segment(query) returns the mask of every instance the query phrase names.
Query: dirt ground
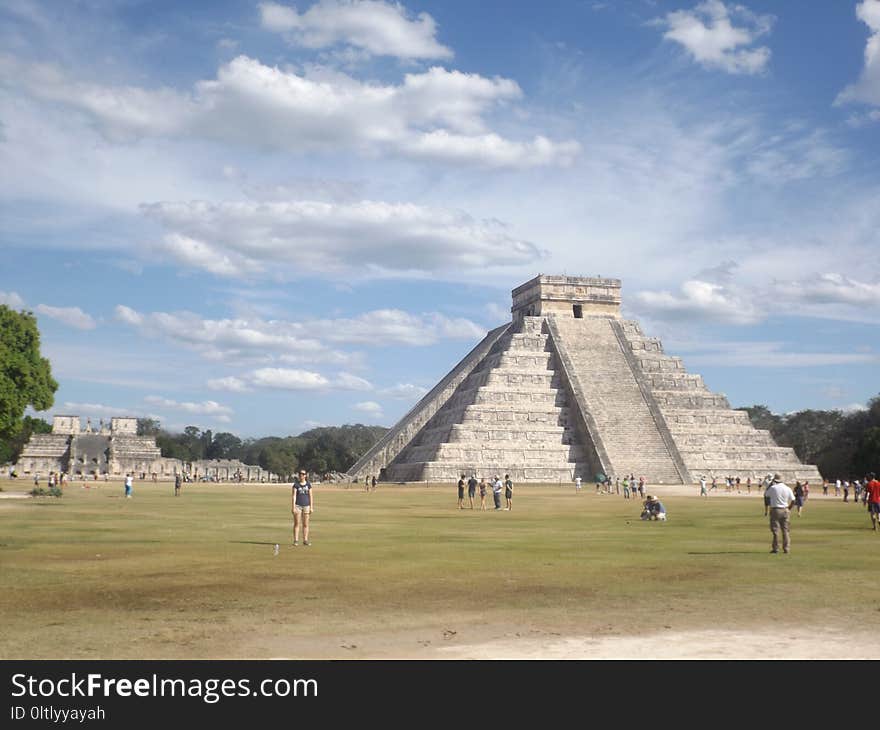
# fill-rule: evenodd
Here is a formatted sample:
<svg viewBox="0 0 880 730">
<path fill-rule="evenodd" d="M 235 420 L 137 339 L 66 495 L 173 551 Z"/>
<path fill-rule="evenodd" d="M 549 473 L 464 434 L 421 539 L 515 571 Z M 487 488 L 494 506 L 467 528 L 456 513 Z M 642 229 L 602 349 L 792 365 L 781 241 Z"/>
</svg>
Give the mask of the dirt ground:
<svg viewBox="0 0 880 730">
<path fill-rule="evenodd" d="M 710 631 L 648 633 L 637 637 L 601 637 L 573 636 L 535 639 L 521 638 L 477 644 L 440 647 L 433 658 L 464 659 L 610 659 L 628 660 L 663 659 L 699 660 L 822 659 L 880 659 L 880 640 L 870 632 L 837 630 L 820 627 L 805 627 L 794 630 L 787 627 L 778 632 L 770 630 L 745 632 L 720 630 Z"/>
</svg>

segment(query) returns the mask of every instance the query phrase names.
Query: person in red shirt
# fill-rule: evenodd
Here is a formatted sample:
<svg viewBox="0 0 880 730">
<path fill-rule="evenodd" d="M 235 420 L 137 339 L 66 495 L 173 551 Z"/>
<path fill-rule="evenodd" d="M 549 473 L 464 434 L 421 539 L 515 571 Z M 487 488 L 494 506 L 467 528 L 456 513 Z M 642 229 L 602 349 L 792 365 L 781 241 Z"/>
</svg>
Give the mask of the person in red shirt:
<svg viewBox="0 0 880 730">
<path fill-rule="evenodd" d="M 871 518 L 873 530 L 876 532 L 878 529 L 878 521 L 880 521 L 880 482 L 875 477 L 874 472 L 867 475 L 868 482 L 866 486 L 867 499 L 868 503 L 868 508 Z"/>
</svg>

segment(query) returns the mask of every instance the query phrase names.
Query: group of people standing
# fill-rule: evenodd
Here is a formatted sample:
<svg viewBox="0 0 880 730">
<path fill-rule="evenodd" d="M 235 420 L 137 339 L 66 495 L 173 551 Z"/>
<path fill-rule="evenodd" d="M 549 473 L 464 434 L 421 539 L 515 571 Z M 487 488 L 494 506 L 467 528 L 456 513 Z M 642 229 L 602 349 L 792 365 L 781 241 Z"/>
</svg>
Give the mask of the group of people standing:
<svg viewBox="0 0 880 730">
<path fill-rule="evenodd" d="M 509 474 L 505 474 L 503 483 L 498 474 L 494 475 L 491 482 L 487 482 L 486 478 L 482 477 L 478 482 L 475 473 L 469 478 L 462 474 L 457 484 L 458 500 L 458 509 L 464 510 L 465 488 L 467 489 L 467 495 L 470 509 L 473 510 L 477 489 L 479 489 L 480 503 L 480 511 L 487 510 L 486 499 L 488 489 L 492 490 L 494 509 L 498 511 L 508 511 L 512 509 L 513 485 Z M 506 507 L 502 507 L 501 500 L 502 490 L 506 501 Z"/>
<path fill-rule="evenodd" d="M 843 502 L 850 502 L 849 498 L 851 491 L 853 496 L 853 502 L 857 504 L 861 498 L 863 504 L 868 504 L 868 495 L 867 488 L 870 478 L 866 476 L 863 480 L 856 478 L 851 481 L 847 479 L 842 480 L 839 478 L 835 481 L 831 483 L 833 485 L 835 492 L 834 496 L 843 496 Z M 823 494 L 827 496 L 830 485 L 828 481 L 824 479 L 823 484 Z"/>
<path fill-rule="evenodd" d="M 645 498 L 645 489 L 646 481 L 644 476 L 639 477 L 637 481 L 635 476 L 632 472 L 629 476 L 625 475 L 622 480 L 619 476 L 614 478 L 610 476 L 598 475 L 595 482 L 596 488 L 596 494 L 611 494 L 622 495 L 626 499 Z M 575 480 L 576 491 L 580 491 L 582 482 L 581 477 L 577 476 Z"/>
</svg>

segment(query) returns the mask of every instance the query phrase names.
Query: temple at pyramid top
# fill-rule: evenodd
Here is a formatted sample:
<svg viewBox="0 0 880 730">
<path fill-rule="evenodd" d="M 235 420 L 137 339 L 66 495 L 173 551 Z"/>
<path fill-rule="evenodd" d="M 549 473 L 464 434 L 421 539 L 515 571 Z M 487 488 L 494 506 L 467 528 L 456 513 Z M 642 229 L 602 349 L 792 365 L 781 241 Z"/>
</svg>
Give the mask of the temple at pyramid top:
<svg viewBox="0 0 880 730">
<path fill-rule="evenodd" d="M 621 280 L 597 277 L 578 277 L 541 275 L 515 288 L 512 292 L 512 305 L 511 309 L 514 323 L 521 322 L 525 316 L 545 316 L 551 314 L 580 318 L 593 315 L 620 317 L 620 298 Z"/>
<path fill-rule="evenodd" d="M 638 322 L 621 318 L 620 279 L 540 275 L 512 290 L 511 321 L 492 330 L 430 391 L 348 471 L 351 479 L 374 475 L 387 482 L 455 481 L 462 475 L 490 478 L 507 474 L 516 482 L 563 483 L 575 478 L 594 479 L 598 475 L 644 477 L 651 484 L 693 484 L 703 476 L 758 481 L 769 473 L 781 473 L 786 480 L 821 480 L 817 467 L 800 463 L 792 449 L 776 445 L 768 431 L 753 428 L 746 411 L 733 410 L 724 395 L 710 391 L 699 375 L 689 373 L 680 358 L 665 354 L 660 339 L 644 336 Z"/>
</svg>

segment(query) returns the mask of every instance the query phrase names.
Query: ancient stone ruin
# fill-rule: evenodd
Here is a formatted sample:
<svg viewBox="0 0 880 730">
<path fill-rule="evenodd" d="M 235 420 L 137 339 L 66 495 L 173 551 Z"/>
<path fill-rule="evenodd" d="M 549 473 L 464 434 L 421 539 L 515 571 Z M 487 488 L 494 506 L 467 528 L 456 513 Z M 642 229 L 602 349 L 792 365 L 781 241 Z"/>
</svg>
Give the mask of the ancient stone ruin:
<svg viewBox="0 0 880 730">
<path fill-rule="evenodd" d="M 195 480 L 240 481 L 249 482 L 272 481 L 276 478 L 258 466 L 248 465 L 236 460 L 202 460 L 189 462 L 163 457 L 154 437 L 137 435 L 137 417 L 115 417 L 94 427 L 90 418 L 83 427 L 79 416 L 58 415 L 53 418 L 52 434 L 33 434 L 24 448 L 14 468 L 19 475 L 66 473 L 73 477 L 123 476 L 130 473 L 141 478 L 171 479 L 179 473 Z"/>
<path fill-rule="evenodd" d="M 688 373 L 680 358 L 666 355 L 659 339 L 644 336 L 638 322 L 620 318 L 620 279 L 540 275 L 513 290 L 512 321 L 491 331 L 473 350 L 348 471 L 353 480 L 373 473 L 384 481 L 455 481 L 462 474 L 490 477 L 507 474 L 516 482 L 568 482 L 579 476 L 589 481 L 597 475 L 620 476 L 632 473 L 656 484 L 691 484 L 706 476 L 760 479 L 768 473 L 781 473 L 786 480 L 822 481 L 816 466 L 801 464 L 791 448 L 777 446 L 768 431 L 753 428 L 746 412 L 732 409 L 724 395 L 708 391 L 700 375 Z"/>
</svg>

